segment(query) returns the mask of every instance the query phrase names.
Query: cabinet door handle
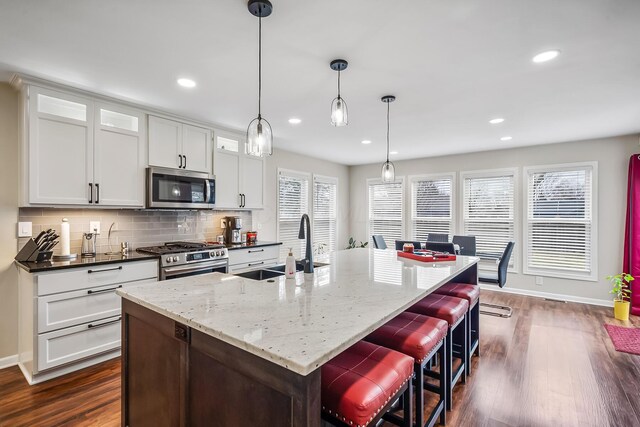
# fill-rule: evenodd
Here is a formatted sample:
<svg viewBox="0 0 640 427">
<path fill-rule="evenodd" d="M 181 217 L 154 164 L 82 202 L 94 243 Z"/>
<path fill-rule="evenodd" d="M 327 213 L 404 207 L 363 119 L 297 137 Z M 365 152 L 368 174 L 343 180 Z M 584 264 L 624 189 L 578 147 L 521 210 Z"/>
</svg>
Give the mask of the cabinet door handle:
<svg viewBox="0 0 640 427">
<path fill-rule="evenodd" d="M 187 167 L 187 156 L 185 155 L 183 155 L 184 159 L 184 165 L 183 169 L 186 169 Z"/>
<path fill-rule="evenodd" d="M 257 250 L 249 250 L 248 253 L 251 253 L 264 252 L 264 249 L 261 249 Z"/>
<path fill-rule="evenodd" d="M 96 199 L 95 203 L 98 204 L 99 204 L 100 190 L 99 184 L 97 183 L 95 184 L 96 192 Z"/>
<path fill-rule="evenodd" d="M 95 294 L 109 292 L 123 287 L 121 285 L 113 288 L 104 289 L 100 290 L 88 290 L 87 293 L 90 294 Z"/>
<path fill-rule="evenodd" d="M 117 319 L 103 323 L 99 324 L 90 324 L 86 327 L 88 327 L 88 329 L 96 328 L 119 322 L 120 322 L 121 318 L 122 317 L 118 317 Z"/>
<path fill-rule="evenodd" d="M 242 195 L 243 194 L 239 193 L 239 199 L 240 199 L 239 203 L 239 207 L 242 207 Z"/>
<path fill-rule="evenodd" d="M 246 207 L 246 196 L 244 193 L 240 196 L 242 196 L 242 206 L 240 207 Z"/>
<path fill-rule="evenodd" d="M 248 266 L 250 267 L 259 265 L 263 265 L 265 263 L 263 260 L 262 262 L 254 263 L 249 263 Z"/>
<path fill-rule="evenodd" d="M 90 204 L 93 203 L 93 184 L 91 183 L 89 183 L 89 202 Z"/>
<path fill-rule="evenodd" d="M 88 274 L 105 272 L 122 270 L 123 267 L 121 266 L 118 267 L 105 269 L 99 270 L 94 270 L 90 269 L 86 272 L 88 272 Z"/>
<path fill-rule="evenodd" d="M 179 159 L 180 161 L 179 168 L 182 168 L 183 166 L 183 161 L 182 157 L 183 157 L 180 153 L 179 155 Z"/>
</svg>

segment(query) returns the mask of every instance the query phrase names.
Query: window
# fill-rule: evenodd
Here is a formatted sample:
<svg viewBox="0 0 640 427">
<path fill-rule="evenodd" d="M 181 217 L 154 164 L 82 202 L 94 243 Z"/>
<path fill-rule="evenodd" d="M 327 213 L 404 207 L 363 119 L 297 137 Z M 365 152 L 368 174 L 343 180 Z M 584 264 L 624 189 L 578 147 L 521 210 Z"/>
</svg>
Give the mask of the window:
<svg viewBox="0 0 640 427">
<path fill-rule="evenodd" d="M 369 208 L 369 238 L 372 242 L 371 236 L 378 234 L 383 236 L 388 246 L 393 247 L 395 240 L 402 240 L 403 234 L 403 191 L 404 187 L 402 179 L 392 183 L 383 183 L 378 180 L 370 180 L 368 184 Z"/>
<path fill-rule="evenodd" d="M 515 235 L 514 226 L 515 198 L 514 190 L 515 186 L 515 170 L 505 170 L 503 171 L 494 171 L 463 173 L 463 234 L 476 236 L 477 255 L 484 261 L 481 265 L 487 266 L 493 264 L 502 254 L 508 242 L 514 240 Z M 514 267 L 516 256 L 512 255 L 509 265 Z"/>
<path fill-rule="evenodd" d="M 453 197 L 452 193 L 454 178 L 452 174 L 435 177 L 413 177 L 411 180 L 411 237 L 415 240 L 422 241 L 426 241 L 429 233 L 453 234 L 453 228 L 452 213 L 453 209 L 452 204 Z"/>
<path fill-rule="evenodd" d="M 314 175 L 313 188 L 313 239 L 316 251 L 320 253 L 334 252 L 337 248 L 337 179 L 333 178 Z"/>
<path fill-rule="evenodd" d="M 291 171 L 279 170 L 278 187 L 278 238 L 282 243 L 280 251 L 280 258 L 285 259 L 288 254 L 289 248 L 293 248 L 293 253 L 296 258 L 303 258 L 305 251 L 305 239 L 298 239 L 299 226 L 302 215 L 309 212 L 309 175 Z"/>
<path fill-rule="evenodd" d="M 525 247 L 525 273 L 564 277 L 586 278 L 595 280 L 595 224 L 593 216 L 594 208 L 594 182 L 595 164 L 581 164 L 577 165 L 525 168 L 527 176 L 526 229 L 525 236 L 527 243 Z"/>
</svg>

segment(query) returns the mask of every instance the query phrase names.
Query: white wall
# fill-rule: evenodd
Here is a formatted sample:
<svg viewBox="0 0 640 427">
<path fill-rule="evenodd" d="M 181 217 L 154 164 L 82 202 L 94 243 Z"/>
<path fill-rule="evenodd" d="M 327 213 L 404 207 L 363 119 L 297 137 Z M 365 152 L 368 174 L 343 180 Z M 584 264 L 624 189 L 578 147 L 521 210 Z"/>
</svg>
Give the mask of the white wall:
<svg viewBox="0 0 640 427">
<path fill-rule="evenodd" d="M 629 155 L 640 152 L 638 135 L 632 135 L 603 139 L 582 141 L 439 157 L 395 162 L 397 176 L 453 172 L 457 173 L 457 193 L 460 187 L 460 171 L 517 167 L 519 171 L 519 182 L 515 190 L 522 192 L 523 166 L 598 161 L 598 238 L 597 261 L 599 282 L 594 282 L 544 277 L 543 286 L 535 286 L 535 277 L 522 274 L 522 225 L 516 227 L 520 232 L 516 237 L 519 274 L 509 274 L 507 287 L 512 289 L 566 296 L 574 300 L 581 300 L 587 302 L 610 301 L 609 286 L 603 277 L 620 272 L 622 265 L 622 254 L 626 201 L 627 171 Z M 350 230 L 357 240 L 367 240 L 367 179 L 379 177 L 381 164 L 354 166 L 350 168 Z M 523 197 L 518 197 L 518 218 L 522 220 L 524 212 Z"/>
<path fill-rule="evenodd" d="M 17 351 L 17 307 L 18 303 L 17 272 L 13 262 L 17 247 L 18 189 L 17 181 L 18 173 L 18 131 L 19 127 L 18 106 L 18 94 L 8 84 L 0 83 L 0 180 L 3 184 L 0 188 L 0 359 L 15 355 Z"/>
<path fill-rule="evenodd" d="M 265 185 L 265 205 L 263 210 L 253 211 L 253 226 L 257 229 L 259 240 L 277 241 L 277 200 L 278 178 L 277 172 L 278 168 L 328 176 L 338 178 L 338 226 L 337 230 L 338 242 L 338 248 L 346 247 L 350 233 L 349 224 L 349 166 L 342 165 L 274 148 L 274 154 L 266 159 Z"/>
</svg>

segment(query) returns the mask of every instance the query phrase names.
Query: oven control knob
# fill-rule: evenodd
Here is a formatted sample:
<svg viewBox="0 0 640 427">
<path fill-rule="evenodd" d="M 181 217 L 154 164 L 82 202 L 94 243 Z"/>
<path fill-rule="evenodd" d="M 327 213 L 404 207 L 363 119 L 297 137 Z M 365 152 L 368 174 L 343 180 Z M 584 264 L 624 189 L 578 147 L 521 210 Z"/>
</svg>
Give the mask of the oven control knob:
<svg viewBox="0 0 640 427">
<path fill-rule="evenodd" d="M 167 257 L 166 260 L 167 263 L 171 263 L 172 261 L 172 257 Z"/>
<path fill-rule="evenodd" d="M 221 256 L 221 252 L 220 251 L 216 251 L 215 255 L 216 253 L 216 256 Z"/>
<path fill-rule="evenodd" d="M 211 251 L 210 254 L 211 257 L 215 257 L 216 256 L 216 252 L 215 251 Z"/>
<path fill-rule="evenodd" d="M 173 257 L 173 262 L 178 262 L 179 258 L 176 256 Z"/>
</svg>

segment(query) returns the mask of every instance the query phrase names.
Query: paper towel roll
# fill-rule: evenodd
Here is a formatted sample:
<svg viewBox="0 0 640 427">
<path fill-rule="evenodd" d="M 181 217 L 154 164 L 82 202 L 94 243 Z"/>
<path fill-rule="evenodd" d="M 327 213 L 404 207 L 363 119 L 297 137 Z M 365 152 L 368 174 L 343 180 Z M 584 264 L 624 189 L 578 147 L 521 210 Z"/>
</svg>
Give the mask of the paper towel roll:
<svg viewBox="0 0 640 427">
<path fill-rule="evenodd" d="M 63 218 L 61 223 L 60 244 L 61 248 L 60 249 L 60 255 L 65 256 L 70 255 L 70 226 L 67 218 Z"/>
</svg>

